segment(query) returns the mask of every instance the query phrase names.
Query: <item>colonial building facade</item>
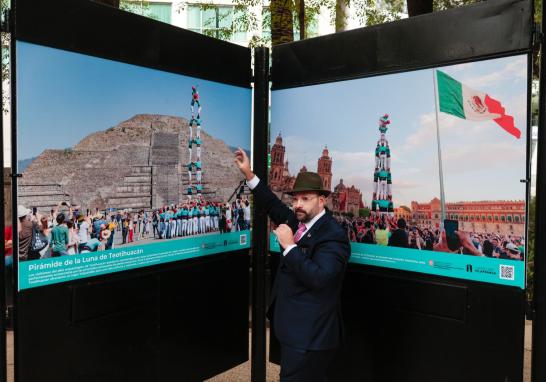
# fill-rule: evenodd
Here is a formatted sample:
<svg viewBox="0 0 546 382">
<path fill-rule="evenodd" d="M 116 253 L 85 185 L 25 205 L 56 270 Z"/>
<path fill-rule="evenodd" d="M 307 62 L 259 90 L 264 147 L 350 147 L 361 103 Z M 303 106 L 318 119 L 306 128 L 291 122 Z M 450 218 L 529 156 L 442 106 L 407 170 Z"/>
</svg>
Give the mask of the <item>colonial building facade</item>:
<svg viewBox="0 0 546 382">
<path fill-rule="evenodd" d="M 343 213 L 351 213 L 358 217 L 359 209 L 363 207 L 362 194 L 354 185 L 346 186 L 341 179 L 339 184 L 332 189 L 332 168 L 333 160 L 329 155 L 329 150 L 325 146 L 322 152 L 322 156 L 318 158 L 316 171 L 320 176 L 322 180 L 324 189 L 333 191 L 327 201 L 327 207 L 334 212 Z M 283 144 L 281 134 L 279 134 L 270 149 L 270 157 L 269 184 L 272 190 L 285 202 L 289 202 L 290 198 L 285 193 L 293 188 L 295 180 L 295 176 L 290 175 L 288 168 L 288 162 L 285 157 L 286 150 Z M 305 165 L 298 172 L 308 171 Z"/>
<path fill-rule="evenodd" d="M 522 200 L 510 201 L 499 200 L 501 201 L 479 201 L 446 203 L 446 218 L 459 221 L 459 230 L 476 232 L 497 233 L 508 235 L 525 236 L 525 201 Z M 438 198 L 434 198 L 428 203 L 419 203 L 414 200 L 411 204 L 411 217 L 410 222 L 414 224 L 426 226 L 439 227 L 441 218 L 441 203 Z"/>
</svg>

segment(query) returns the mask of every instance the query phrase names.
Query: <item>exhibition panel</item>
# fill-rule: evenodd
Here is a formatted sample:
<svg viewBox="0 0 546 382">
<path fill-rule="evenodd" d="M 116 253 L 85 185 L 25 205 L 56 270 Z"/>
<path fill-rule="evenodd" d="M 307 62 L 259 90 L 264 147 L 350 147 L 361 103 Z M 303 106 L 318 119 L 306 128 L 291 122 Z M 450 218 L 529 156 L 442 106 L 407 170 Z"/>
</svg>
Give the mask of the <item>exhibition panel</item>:
<svg viewBox="0 0 546 382">
<path fill-rule="evenodd" d="M 346 341 L 329 376 L 336 381 L 473 381 L 522 380 L 528 211 L 531 51 L 533 40 L 533 10 L 531 1 L 509 0 L 483 3 L 273 47 L 269 186 L 287 203 L 291 203 L 288 193 L 300 171 L 317 171 L 330 194 L 326 206 L 346 231 L 352 249 L 340 305 L 346 325 Z M 271 274 L 282 272 L 283 257 L 275 237 L 270 235 Z M 271 341 L 270 360 L 279 362 L 279 344 Z"/>
<path fill-rule="evenodd" d="M 248 360 L 249 248 L 251 244 L 250 192 L 242 186 L 242 179 L 231 157 L 238 146 L 250 153 L 252 104 L 250 50 L 92 2 L 65 0 L 48 3 L 20 0 L 14 8 L 12 80 L 12 173 L 17 174 L 13 192 L 13 210 L 24 232 L 18 239 L 19 256 L 13 265 L 15 277 L 15 363 L 17 381 L 33 381 L 40 377 L 60 381 L 129 380 L 204 380 Z M 61 358 L 66 362 L 61 368 L 56 361 Z M 221 310 L 222 321 L 214 320 Z M 216 57 L 227 57 L 221 63 Z"/>
</svg>

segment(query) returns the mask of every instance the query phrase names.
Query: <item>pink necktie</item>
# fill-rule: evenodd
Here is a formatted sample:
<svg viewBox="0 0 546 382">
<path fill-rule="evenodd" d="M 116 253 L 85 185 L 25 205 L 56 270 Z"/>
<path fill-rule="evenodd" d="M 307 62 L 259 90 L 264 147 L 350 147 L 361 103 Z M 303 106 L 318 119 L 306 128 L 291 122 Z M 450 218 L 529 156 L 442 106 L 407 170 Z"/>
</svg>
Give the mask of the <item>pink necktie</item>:
<svg viewBox="0 0 546 382">
<path fill-rule="evenodd" d="M 299 240 L 300 240 L 307 228 L 304 223 L 299 223 L 298 228 L 294 237 L 294 240 L 296 244 Z"/>
</svg>

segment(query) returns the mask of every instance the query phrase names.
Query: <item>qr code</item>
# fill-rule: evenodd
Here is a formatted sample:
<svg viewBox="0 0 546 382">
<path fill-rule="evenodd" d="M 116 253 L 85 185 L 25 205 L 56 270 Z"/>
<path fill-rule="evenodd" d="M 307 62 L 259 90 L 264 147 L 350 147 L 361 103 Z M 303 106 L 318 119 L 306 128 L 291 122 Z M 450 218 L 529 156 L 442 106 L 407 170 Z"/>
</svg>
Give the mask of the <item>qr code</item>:
<svg viewBox="0 0 546 382">
<path fill-rule="evenodd" d="M 247 235 L 245 234 L 241 235 L 240 236 L 240 245 L 245 245 L 247 242 Z"/>
<path fill-rule="evenodd" d="M 514 266 L 506 265 L 500 265 L 500 279 L 509 280 L 514 280 Z"/>
</svg>

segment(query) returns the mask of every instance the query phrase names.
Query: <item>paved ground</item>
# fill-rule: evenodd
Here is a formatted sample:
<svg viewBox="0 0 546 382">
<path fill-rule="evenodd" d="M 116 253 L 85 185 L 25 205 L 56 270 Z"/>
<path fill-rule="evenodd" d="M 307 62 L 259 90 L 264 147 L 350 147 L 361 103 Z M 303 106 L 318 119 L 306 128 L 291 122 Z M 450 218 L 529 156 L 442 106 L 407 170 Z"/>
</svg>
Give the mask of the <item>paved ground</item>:
<svg viewBox="0 0 546 382">
<path fill-rule="evenodd" d="M 248 361 L 234 368 L 212 378 L 205 382 L 237 382 L 250 381 L 250 367 L 251 369 L 250 361 Z M 274 364 L 268 362 L 266 366 L 266 382 L 279 382 L 279 374 L 280 368 L 278 365 Z M 267 330 L 267 343 L 266 348 L 269 349 L 269 330 Z M 249 329 L 249 349 L 250 345 L 251 332 Z M 268 354 L 265 358 L 268 359 Z"/>
<path fill-rule="evenodd" d="M 250 381 L 250 361 L 249 361 L 206 381 L 207 382 L 239 382 Z M 530 321 L 526 321 L 525 334 L 525 341 L 524 378 L 523 382 L 530 382 L 531 354 L 531 339 L 532 327 Z M 9 331 L 7 336 L 8 356 L 8 382 L 14 382 L 13 367 L 13 332 Z M 279 367 L 274 364 L 268 363 L 267 368 L 267 382 L 275 382 L 279 381 L 278 375 L 279 373 Z M 249 334 L 249 342 L 250 340 L 250 332 Z"/>
</svg>

